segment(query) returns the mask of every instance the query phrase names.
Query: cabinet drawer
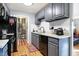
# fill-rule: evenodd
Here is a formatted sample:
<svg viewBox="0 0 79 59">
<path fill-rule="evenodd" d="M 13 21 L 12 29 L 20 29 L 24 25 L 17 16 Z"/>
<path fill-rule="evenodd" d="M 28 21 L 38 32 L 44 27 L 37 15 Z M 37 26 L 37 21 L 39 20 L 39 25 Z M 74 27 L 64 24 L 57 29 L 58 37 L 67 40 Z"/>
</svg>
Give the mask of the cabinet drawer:
<svg viewBox="0 0 79 59">
<path fill-rule="evenodd" d="M 49 37 L 48 40 L 48 42 L 51 42 L 57 44 L 59 43 L 59 40 L 57 38 L 53 38 Z"/>
<path fill-rule="evenodd" d="M 48 44 L 48 56 L 59 56 L 59 52 L 58 45 L 50 42 Z"/>
</svg>

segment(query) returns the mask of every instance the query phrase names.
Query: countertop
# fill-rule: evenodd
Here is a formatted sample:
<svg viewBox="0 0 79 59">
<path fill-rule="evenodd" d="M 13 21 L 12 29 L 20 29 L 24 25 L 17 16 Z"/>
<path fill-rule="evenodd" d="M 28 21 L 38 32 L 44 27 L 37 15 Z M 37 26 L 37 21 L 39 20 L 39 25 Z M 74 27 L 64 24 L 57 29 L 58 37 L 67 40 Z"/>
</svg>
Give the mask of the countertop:
<svg viewBox="0 0 79 59">
<path fill-rule="evenodd" d="M 14 35 L 14 33 L 8 33 L 5 35 Z"/>
<path fill-rule="evenodd" d="M 55 34 L 49 33 L 45 33 L 35 32 L 31 32 L 33 33 L 41 35 L 44 35 L 49 37 L 60 38 L 69 38 L 71 36 L 69 35 L 62 35 L 60 36 Z"/>
<path fill-rule="evenodd" d="M 0 48 L 2 48 L 8 43 L 9 39 L 4 39 L 6 40 L 0 40 Z"/>
</svg>

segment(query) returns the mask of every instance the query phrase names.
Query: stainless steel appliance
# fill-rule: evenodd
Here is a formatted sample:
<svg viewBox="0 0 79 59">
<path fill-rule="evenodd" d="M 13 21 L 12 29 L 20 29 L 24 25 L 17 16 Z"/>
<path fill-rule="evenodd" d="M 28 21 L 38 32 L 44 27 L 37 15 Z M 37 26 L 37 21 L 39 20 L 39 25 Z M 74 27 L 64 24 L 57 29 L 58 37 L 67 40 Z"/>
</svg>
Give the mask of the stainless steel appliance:
<svg viewBox="0 0 79 59">
<path fill-rule="evenodd" d="M 41 53 L 45 56 L 49 55 L 48 54 L 48 37 L 40 35 L 39 44 L 39 49 Z"/>
<path fill-rule="evenodd" d="M 8 35 L 9 40 L 8 47 L 8 54 L 10 57 L 11 53 L 12 52 L 16 52 L 17 50 L 17 40 L 16 36 L 17 38 L 16 33 L 16 17 L 9 16 L 8 23 L 8 28 L 7 33 L 9 34 L 10 33 L 14 33 L 14 35 Z"/>
</svg>

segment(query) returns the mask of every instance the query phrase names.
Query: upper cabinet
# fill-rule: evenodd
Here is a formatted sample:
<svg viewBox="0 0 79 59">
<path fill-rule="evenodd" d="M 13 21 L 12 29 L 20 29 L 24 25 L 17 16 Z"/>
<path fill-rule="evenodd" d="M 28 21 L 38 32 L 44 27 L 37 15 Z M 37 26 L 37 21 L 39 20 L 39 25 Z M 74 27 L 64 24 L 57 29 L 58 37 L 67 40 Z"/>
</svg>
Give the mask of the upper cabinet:
<svg viewBox="0 0 79 59">
<path fill-rule="evenodd" d="M 52 3 L 48 4 L 45 8 L 45 20 L 48 22 L 50 22 L 54 20 L 58 20 L 66 18 L 70 17 L 69 16 L 69 4 L 67 3 L 53 3 L 51 4 Z"/>
<path fill-rule="evenodd" d="M 36 25 L 40 25 L 41 22 L 39 18 L 39 14 L 37 13 L 35 16 L 35 23 Z"/>
<path fill-rule="evenodd" d="M 68 18 L 69 16 L 69 4 L 67 3 L 54 3 L 53 6 L 53 14 L 54 20 L 59 19 Z"/>
<path fill-rule="evenodd" d="M 42 19 L 43 19 L 48 22 L 55 21 L 56 20 L 60 20 L 65 18 L 69 18 L 69 3 L 50 3 L 48 4 L 35 15 L 36 17 L 35 16 L 36 20 L 35 21 L 36 25 L 39 25 Z"/>
<path fill-rule="evenodd" d="M 42 22 L 40 21 L 45 18 L 44 15 L 44 8 L 40 10 L 35 16 L 35 24 L 38 25 Z"/>
<path fill-rule="evenodd" d="M 49 21 L 53 20 L 53 7 L 51 3 L 49 3 L 45 8 L 45 21 Z"/>
<path fill-rule="evenodd" d="M 44 15 L 44 9 L 41 9 L 38 13 L 38 19 L 40 19 L 40 20 L 45 18 Z"/>
</svg>

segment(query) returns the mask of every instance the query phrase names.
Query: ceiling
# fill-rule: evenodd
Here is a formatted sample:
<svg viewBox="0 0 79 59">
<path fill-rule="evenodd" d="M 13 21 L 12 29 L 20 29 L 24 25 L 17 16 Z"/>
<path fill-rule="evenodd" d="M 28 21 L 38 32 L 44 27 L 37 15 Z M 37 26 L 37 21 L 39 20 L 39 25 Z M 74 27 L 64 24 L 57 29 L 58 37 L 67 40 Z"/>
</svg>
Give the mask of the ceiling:
<svg viewBox="0 0 79 59">
<path fill-rule="evenodd" d="M 29 13 L 35 14 L 36 13 L 42 8 L 48 4 L 46 3 L 33 3 L 33 5 L 29 6 L 27 6 L 22 3 L 6 3 L 6 4 L 9 9 L 9 10 L 14 11 L 24 12 Z"/>
</svg>

